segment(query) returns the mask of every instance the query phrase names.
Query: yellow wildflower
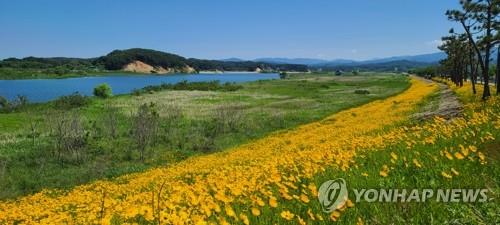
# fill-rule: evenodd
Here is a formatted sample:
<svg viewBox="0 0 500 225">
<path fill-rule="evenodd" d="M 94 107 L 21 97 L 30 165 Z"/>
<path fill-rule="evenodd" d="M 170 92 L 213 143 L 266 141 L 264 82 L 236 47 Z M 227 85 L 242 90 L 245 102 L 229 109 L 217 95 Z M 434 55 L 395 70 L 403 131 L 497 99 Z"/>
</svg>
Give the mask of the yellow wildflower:
<svg viewBox="0 0 500 225">
<path fill-rule="evenodd" d="M 383 168 L 382 169 L 379 173 L 379 175 L 383 177 L 387 177 L 388 176 L 389 168 L 387 165 L 383 165 Z"/>
<path fill-rule="evenodd" d="M 450 160 L 453 160 L 453 156 L 447 151 L 445 149 L 445 153 L 444 151 L 446 157 Z"/>
<path fill-rule="evenodd" d="M 450 179 L 452 179 L 452 175 L 449 174 L 443 171 L 442 170 L 441 175 L 444 177 Z"/>
<path fill-rule="evenodd" d="M 396 154 L 393 152 L 390 153 L 392 159 L 397 160 L 398 158 L 397 154 Z"/>
<path fill-rule="evenodd" d="M 311 209 L 308 209 L 307 213 L 310 218 L 310 219 L 314 221 L 315 220 L 315 216 L 312 211 Z"/>
<path fill-rule="evenodd" d="M 277 199 L 273 197 L 272 196 L 269 200 L 269 203 L 270 207 L 274 208 L 278 206 Z"/>
<path fill-rule="evenodd" d="M 338 219 L 341 215 L 339 211 L 336 210 L 334 211 L 330 214 L 330 219 L 333 221 L 337 221 Z"/>
<path fill-rule="evenodd" d="M 413 158 L 413 163 L 414 163 L 416 167 L 421 168 L 422 166 L 419 161 L 415 158 L 414 160 Z"/>
<path fill-rule="evenodd" d="M 227 216 L 236 218 L 236 214 L 232 208 L 231 206 L 227 205 L 225 207 L 225 211 Z"/>
<path fill-rule="evenodd" d="M 300 200 L 305 203 L 309 203 L 310 200 L 309 199 L 307 195 L 303 194 L 300 195 Z"/>
<path fill-rule="evenodd" d="M 454 154 L 455 158 L 456 158 L 460 160 L 464 159 L 464 156 L 459 152 L 457 152 Z"/>
<path fill-rule="evenodd" d="M 351 208 L 354 207 L 354 204 L 349 198 L 346 203 L 347 207 Z"/>
<path fill-rule="evenodd" d="M 306 225 L 306 223 L 301 217 L 297 215 L 297 219 L 300 225 Z"/>
<path fill-rule="evenodd" d="M 282 211 L 280 215 L 281 215 L 281 217 L 285 219 L 290 221 L 291 220 L 294 218 L 294 214 L 287 210 L 286 211 Z"/>
<path fill-rule="evenodd" d="M 261 213 L 259 209 L 254 207 L 252 208 L 251 209 L 252 215 L 256 216 L 260 216 Z"/>
<path fill-rule="evenodd" d="M 260 198 L 257 198 L 256 201 L 257 205 L 261 207 L 265 206 L 265 202 Z"/>
<path fill-rule="evenodd" d="M 243 224 L 248 225 L 250 224 L 248 217 L 244 214 L 240 214 L 239 218 L 240 218 L 243 223 Z"/>
</svg>

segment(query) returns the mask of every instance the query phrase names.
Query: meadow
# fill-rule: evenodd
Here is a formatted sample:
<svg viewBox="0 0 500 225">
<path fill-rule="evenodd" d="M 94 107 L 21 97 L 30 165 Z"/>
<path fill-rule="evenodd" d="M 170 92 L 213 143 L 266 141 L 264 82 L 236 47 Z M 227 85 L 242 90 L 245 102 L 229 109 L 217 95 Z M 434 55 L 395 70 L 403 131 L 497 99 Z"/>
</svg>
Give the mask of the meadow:
<svg viewBox="0 0 500 225">
<path fill-rule="evenodd" d="M 391 74 L 364 74 L 360 76 L 348 76 L 336 77 L 328 74 L 310 75 L 301 74 L 282 80 L 257 81 L 243 84 L 243 88 L 229 91 L 224 89 L 211 91 L 189 90 L 164 90 L 156 91 L 152 89 L 132 95 L 115 96 L 107 99 L 70 97 L 47 103 L 24 106 L 9 113 L 0 113 L 0 198 L 5 199 L 37 192 L 45 188 L 57 188 L 66 189 L 99 179 L 110 179 L 125 174 L 142 171 L 160 166 L 167 166 L 194 156 L 213 153 L 256 140 L 279 130 L 287 130 L 306 123 L 322 119 L 336 112 L 399 93 L 408 87 L 408 77 Z M 145 104 L 152 105 L 152 111 L 157 114 L 155 130 L 142 152 L 133 133 L 138 110 Z M 355 90 L 367 90 L 370 94 L 356 94 Z"/>
<path fill-rule="evenodd" d="M 35 194 L 2 201 L 0 205 L 0 223 L 79 224 L 333 224 L 495 224 L 499 222 L 498 199 L 500 166 L 498 159 L 500 128 L 500 98 L 494 97 L 485 102 L 470 93 L 470 83 L 458 88 L 446 80 L 426 81 L 414 78 L 387 76 L 332 77 L 307 75 L 302 75 L 288 80 L 246 83 L 239 93 L 254 94 L 259 91 L 269 106 L 276 102 L 265 99 L 271 96 L 295 93 L 301 96 L 317 96 L 316 101 L 326 97 L 317 95 L 318 89 L 301 93 L 297 89 L 305 84 L 322 89 L 325 81 L 347 86 L 341 93 L 348 95 L 362 88 L 376 93 L 376 84 L 395 88 L 393 94 L 385 93 L 385 97 L 357 106 L 345 105 L 345 109 L 329 114 L 326 109 L 313 108 L 326 114 L 323 118 L 310 117 L 311 121 L 304 122 L 239 143 L 231 142 L 223 151 L 195 155 L 178 162 L 105 180 L 101 180 L 64 190 L 47 189 Z M 330 213 L 324 213 L 317 199 L 319 187 L 324 181 L 343 177 L 350 188 L 365 189 L 369 188 L 424 189 L 487 189 L 488 200 L 484 202 L 438 202 L 432 199 L 425 202 L 356 202 L 354 194 L 350 191 L 348 200 Z M 442 82 L 449 86 L 464 106 L 460 115 L 451 118 L 438 115 L 424 120 L 414 116 L 439 107 L 440 86 L 436 82 Z M 168 91 L 135 97 L 124 96 L 109 100 L 123 107 L 124 111 L 136 109 L 122 103 L 134 98 L 138 102 L 161 98 L 183 99 L 181 95 L 168 95 Z M 186 115 L 197 118 L 210 115 L 202 109 Z M 212 95 L 210 102 L 202 97 L 195 102 L 212 103 L 220 101 Z M 202 94 L 190 91 L 189 100 Z M 227 100 L 232 93 L 217 93 Z M 293 107 L 290 113 L 294 116 L 298 107 Z M 188 99 L 184 99 L 185 107 L 190 107 Z M 345 100 L 351 102 L 355 94 Z M 366 85 L 352 87 L 353 83 Z"/>
</svg>

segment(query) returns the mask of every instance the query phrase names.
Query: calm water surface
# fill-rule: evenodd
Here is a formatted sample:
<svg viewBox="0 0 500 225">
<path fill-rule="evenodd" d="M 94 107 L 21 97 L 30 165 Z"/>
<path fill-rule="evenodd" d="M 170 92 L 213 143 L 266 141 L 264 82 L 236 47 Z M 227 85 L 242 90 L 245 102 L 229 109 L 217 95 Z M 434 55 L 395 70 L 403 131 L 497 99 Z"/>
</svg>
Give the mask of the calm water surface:
<svg viewBox="0 0 500 225">
<path fill-rule="evenodd" d="M 241 73 L 231 73 L 215 74 L 202 73 L 198 74 L 181 74 L 165 75 L 161 76 L 157 75 L 129 75 L 125 74 L 121 75 L 102 76 L 92 77 L 85 77 L 61 79 L 44 79 L 22 80 L 0 80 L 0 95 L 12 100 L 18 95 L 23 95 L 27 96 L 30 102 L 44 102 L 56 99 L 61 96 L 68 95 L 77 92 L 88 96 L 92 95 L 93 88 L 99 84 L 106 83 L 110 85 L 114 94 L 123 94 L 130 93 L 132 90 L 142 88 L 149 85 L 156 85 L 164 83 L 177 83 L 186 80 L 191 82 L 200 81 L 212 81 L 217 80 L 222 83 L 227 82 L 234 82 L 238 83 L 252 81 L 270 79 L 275 79 L 279 78 L 279 74 Z"/>
</svg>

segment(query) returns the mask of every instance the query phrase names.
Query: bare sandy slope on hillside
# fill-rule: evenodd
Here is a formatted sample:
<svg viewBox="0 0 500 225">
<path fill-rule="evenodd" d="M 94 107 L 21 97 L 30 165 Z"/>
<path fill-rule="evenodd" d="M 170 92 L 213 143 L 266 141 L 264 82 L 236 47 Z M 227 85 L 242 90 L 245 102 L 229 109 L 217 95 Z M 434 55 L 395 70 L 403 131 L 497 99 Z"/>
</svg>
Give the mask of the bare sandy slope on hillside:
<svg viewBox="0 0 500 225">
<path fill-rule="evenodd" d="M 156 67 L 152 66 L 141 61 L 136 60 L 126 65 L 121 69 L 124 71 L 140 73 L 145 73 L 149 74 L 151 73 L 162 74 L 179 72 L 184 73 L 193 73 L 197 71 L 193 68 L 188 66 L 186 66 L 180 69 L 169 68 L 165 68 L 160 66 Z"/>
<path fill-rule="evenodd" d="M 145 63 L 136 60 L 124 66 L 123 69 L 125 71 L 131 72 L 146 73 L 167 73 L 168 71 L 161 67 L 154 67 Z"/>
</svg>

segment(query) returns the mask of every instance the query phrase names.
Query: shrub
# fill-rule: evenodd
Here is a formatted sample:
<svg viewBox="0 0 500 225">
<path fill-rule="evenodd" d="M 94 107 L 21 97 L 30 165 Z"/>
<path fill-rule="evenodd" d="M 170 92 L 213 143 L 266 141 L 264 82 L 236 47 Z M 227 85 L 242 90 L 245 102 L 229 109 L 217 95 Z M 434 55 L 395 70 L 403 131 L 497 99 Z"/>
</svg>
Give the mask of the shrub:
<svg viewBox="0 0 500 225">
<path fill-rule="evenodd" d="M 280 79 L 285 79 L 289 78 L 288 74 L 285 72 L 281 72 L 279 73 Z"/>
<path fill-rule="evenodd" d="M 153 145 L 156 141 L 157 131 L 159 119 L 159 115 L 157 111 L 156 106 L 153 102 L 149 104 L 144 104 L 139 107 L 137 113 L 133 115 L 132 122 L 131 136 L 133 140 L 136 145 L 139 152 L 141 161 L 144 161 L 145 152 L 149 146 Z"/>
<path fill-rule="evenodd" d="M 70 109 L 75 108 L 82 107 L 86 105 L 91 101 L 88 97 L 82 95 L 77 92 L 76 92 L 72 94 L 67 96 L 62 96 L 58 98 L 55 102 L 55 107 L 58 109 Z"/>
<path fill-rule="evenodd" d="M 27 97 L 23 95 L 18 95 L 14 100 L 9 102 L 6 98 L 0 96 L 0 112 L 8 113 L 21 109 L 30 103 Z"/>
<path fill-rule="evenodd" d="M 244 87 L 235 83 L 227 82 L 222 84 L 218 81 L 196 82 L 189 82 L 184 80 L 178 83 L 172 84 L 164 83 L 160 85 L 150 85 L 143 88 L 139 90 L 132 90 L 132 94 L 137 96 L 143 93 L 152 93 L 164 90 L 183 90 L 214 91 L 225 91 L 230 92 L 239 90 Z"/>
<path fill-rule="evenodd" d="M 53 142 L 56 156 L 61 165 L 67 160 L 76 159 L 76 163 L 81 163 L 83 158 L 84 148 L 87 144 L 87 133 L 84 127 L 84 121 L 82 117 L 77 113 L 62 113 L 60 114 L 54 114 L 49 117 L 49 123 L 51 127 L 51 135 Z"/>
<path fill-rule="evenodd" d="M 371 93 L 367 90 L 361 89 L 359 90 L 355 90 L 354 93 L 357 94 L 369 94 Z"/>
<path fill-rule="evenodd" d="M 143 91 L 139 89 L 133 89 L 131 93 L 132 93 L 132 95 L 136 96 L 140 96 L 141 95 Z"/>
<path fill-rule="evenodd" d="M 119 121 L 118 116 L 119 109 L 110 105 L 106 105 L 105 108 L 105 112 L 102 119 L 102 124 L 103 124 L 105 129 L 104 129 L 111 138 L 116 139 L 118 136 L 118 131 Z"/>
<path fill-rule="evenodd" d="M 102 84 L 101 84 L 96 87 L 95 87 L 93 92 L 94 96 L 102 98 L 107 98 L 112 96 L 112 90 L 110 86 L 108 84 L 104 83 Z"/>
<path fill-rule="evenodd" d="M 25 106 L 29 104 L 29 100 L 28 100 L 27 96 L 23 95 L 17 95 L 16 99 L 11 103 L 11 104 L 13 108 L 20 108 Z"/>
<path fill-rule="evenodd" d="M 0 109 L 4 109 L 8 107 L 9 106 L 9 102 L 8 101 L 5 97 L 1 96 L 0 97 Z"/>
</svg>

